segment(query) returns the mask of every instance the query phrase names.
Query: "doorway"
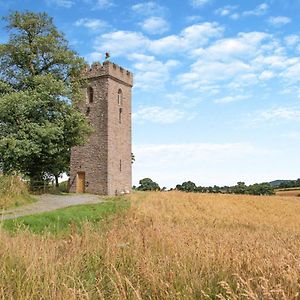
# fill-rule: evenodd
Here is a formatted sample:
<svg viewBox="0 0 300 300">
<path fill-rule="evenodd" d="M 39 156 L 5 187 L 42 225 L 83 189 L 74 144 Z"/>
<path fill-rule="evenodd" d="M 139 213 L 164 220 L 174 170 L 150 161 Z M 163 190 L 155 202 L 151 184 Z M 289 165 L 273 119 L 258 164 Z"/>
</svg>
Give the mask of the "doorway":
<svg viewBox="0 0 300 300">
<path fill-rule="evenodd" d="M 84 193 L 85 191 L 85 172 L 78 172 L 77 174 L 76 189 L 76 193 Z"/>
</svg>

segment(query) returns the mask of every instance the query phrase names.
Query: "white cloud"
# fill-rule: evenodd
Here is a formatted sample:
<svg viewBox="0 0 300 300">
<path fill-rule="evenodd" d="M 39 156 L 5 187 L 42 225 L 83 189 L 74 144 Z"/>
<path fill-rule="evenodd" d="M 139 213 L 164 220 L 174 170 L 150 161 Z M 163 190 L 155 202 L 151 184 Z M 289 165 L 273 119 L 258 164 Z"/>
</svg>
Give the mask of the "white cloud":
<svg viewBox="0 0 300 300">
<path fill-rule="evenodd" d="M 257 82 L 258 72 L 262 67 L 254 62 L 257 56 L 264 52 L 265 43 L 270 40 L 271 36 L 265 33 L 259 32 L 251 32 L 247 33 L 239 33 L 236 38 L 231 38 L 218 40 L 206 48 L 200 48 L 196 49 L 191 53 L 198 59 L 191 65 L 190 72 L 181 74 L 178 78 L 179 82 L 185 86 L 185 87 L 193 89 L 206 85 L 213 84 L 217 82 L 227 82 L 227 86 L 228 86 L 235 81 L 236 88 L 240 87 L 236 83 L 253 83 Z M 229 101 L 233 99 L 225 99 Z"/>
<path fill-rule="evenodd" d="M 215 14 L 225 17 L 226 16 L 234 20 L 236 20 L 242 17 L 253 16 L 261 16 L 266 14 L 269 8 L 269 6 L 267 3 L 263 3 L 259 5 L 258 5 L 255 9 L 242 12 L 237 12 L 235 11 L 239 8 L 238 7 L 237 5 L 229 5 L 222 7 L 221 7 L 216 10 L 215 9 Z"/>
<path fill-rule="evenodd" d="M 110 52 L 112 56 L 128 55 L 130 53 L 140 50 L 144 51 L 148 47 L 150 42 L 148 38 L 147 38 L 142 34 L 137 32 L 127 31 L 116 31 L 112 32 L 103 34 L 96 38 L 94 47 L 96 51 L 102 52 L 106 51 Z"/>
<path fill-rule="evenodd" d="M 133 68 L 135 75 L 135 88 L 146 90 L 153 90 L 153 86 L 156 89 L 162 88 L 166 82 L 170 79 L 170 71 L 180 63 L 175 60 L 167 60 L 166 62 L 162 62 L 158 60 L 153 56 L 146 55 L 142 54 L 134 53 L 128 56 L 129 60 L 133 61 Z"/>
<path fill-rule="evenodd" d="M 204 46 L 206 44 L 212 39 L 221 36 L 224 28 L 215 23 L 210 23 L 206 22 L 206 23 L 197 24 L 187 27 L 177 35 L 171 35 L 158 39 L 152 40 L 145 36 L 141 33 L 132 31 L 115 31 L 101 35 L 96 39 L 94 49 L 101 52 L 106 51 L 110 52 L 115 56 L 123 55 L 128 56 L 129 53 L 133 53 L 139 50 L 143 52 L 149 51 L 156 54 L 177 53 L 185 53 L 196 47 Z"/>
<path fill-rule="evenodd" d="M 107 27 L 107 23 L 104 21 L 100 19 L 99 19 L 81 18 L 75 22 L 75 26 L 79 27 L 81 26 L 89 29 L 93 31 L 98 31 L 96 30 L 105 29 L 103 28 Z"/>
<path fill-rule="evenodd" d="M 165 8 L 153 1 L 148 1 L 150 2 L 144 2 L 138 3 L 132 6 L 131 8 L 133 11 L 139 15 L 140 15 L 152 16 L 161 15 L 165 12 Z"/>
<path fill-rule="evenodd" d="M 223 104 L 235 102 L 243 100 L 248 99 L 252 96 L 248 95 L 234 95 L 232 96 L 228 96 L 214 100 L 214 103 L 219 104 Z"/>
<path fill-rule="evenodd" d="M 148 18 L 139 25 L 141 25 L 143 30 L 150 34 L 161 34 L 167 32 L 169 29 L 169 25 L 167 21 L 164 18 L 160 17 L 151 17 L 149 18 Z"/>
<path fill-rule="evenodd" d="M 72 0 L 47 0 L 47 4 L 50 5 L 55 5 L 61 7 L 67 8 L 71 8 L 74 4 L 75 2 Z"/>
<path fill-rule="evenodd" d="M 133 120 L 136 122 L 149 122 L 163 124 L 171 124 L 183 119 L 188 120 L 190 120 L 193 116 L 186 112 L 175 108 L 165 108 L 157 106 L 153 106 L 149 107 L 146 107 L 140 108 L 137 112 L 133 113 Z"/>
<path fill-rule="evenodd" d="M 200 88 L 204 86 L 216 85 L 222 85 L 223 93 L 227 93 L 231 94 L 233 89 L 237 95 L 245 93 L 252 86 L 266 88 L 266 81 L 277 77 L 282 83 L 284 88 L 300 81 L 300 58 L 296 56 L 287 56 L 287 49 L 282 46 L 282 41 L 273 35 L 262 32 L 249 32 L 247 33 L 240 33 L 235 37 L 218 40 L 206 47 L 197 48 L 191 52 L 196 61 L 190 65 L 190 70 L 177 76 L 177 82 L 187 89 L 197 89 L 203 94 L 199 95 L 204 97 L 205 93 Z M 292 36 L 289 41 L 295 43 L 297 40 L 296 36 Z M 234 101 L 230 98 L 226 98 L 221 101 Z M 219 87 L 216 92 L 220 91 Z"/>
<path fill-rule="evenodd" d="M 220 91 L 230 95 L 234 94 L 238 95 L 249 94 L 246 90 L 256 85 L 262 88 L 266 88 L 267 81 L 276 78 L 283 81 L 283 89 L 292 82 L 300 81 L 300 58 L 287 55 L 287 46 L 283 47 L 284 43 L 297 47 L 299 36 L 291 35 L 280 40 L 277 36 L 264 32 L 242 32 L 230 38 L 222 38 L 224 28 L 216 23 L 205 22 L 188 26 L 177 34 L 169 35 L 156 39 L 150 38 L 140 32 L 128 31 L 114 31 L 97 36 L 94 46 L 94 52 L 102 53 L 108 50 L 113 57 L 122 56 L 132 61 L 132 67 L 135 74 L 136 87 L 147 90 L 151 87 L 150 82 L 158 89 L 163 88 L 170 79 L 171 66 L 167 59 L 172 55 L 178 59 L 178 55 L 188 57 L 181 62 L 190 67 L 182 73 L 174 76 L 170 84 L 181 84 L 183 89 L 197 89 L 200 98 L 219 95 Z M 221 100 L 226 102 L 235 101 L 231 98 Z M 211 88 L 204 91 L 204 87 Z M 218 96 L 219 100 L 225 96 Z M 159 61 L 155 56 L 159 57 Z"/>
<path fill-rule="evenodd" d="M 262 80 L 269 80 L 275 77 L 275 76 L 274 72 L 270 71 L 264 71 L 259 75 L 259 79 Z"/>
<path fill-rule="evenodd" d="M 252 124 L 256 124 L 260 122 L 271 122 L 288 121 L 300 121 L 300 108 L 298 107 L 276 107 L 278 108 L 274 108 L 263 111 L 256 112 L 253 119 Z"/>
<path fill-rule="evenodd" d="M 229 80 L 250 70 L 250 66 L 243 62 L 235 60 L 235 61 L 228 62 L 212 61 L 199 60 L 192 65 L 192 71 L 188 73 L 185 73 L 179 76 L 179 82 L 191 88 L 195 88 L 195 86 L 190 86 L 190 82 L 197 81 L 199 86 L 206 84 L 208 84 L 219 81 Z"/>
<path fill-rule="evenodd" d="M 268 9 L 269 9 L 269 5 L 267 3 L 263 3 L 259 5 L 253 10 L 246 11 L 241 14 L 244 16 L 261 16 L 267 13 Z"/>
<path fill-rule="evenodd" d="M 182 52 L 191 50 L 197 47 L 203 46 L 207 44 L 213 38 L 221 36 L 224 28 L 215 23 L 211 23 L 207 22 L 203 23 L 197 24 L 187 27 L 178 34 L 180 35 L 170 35 L 163 38 L 151 41 L 150 47 L 149 49 L 155 53 L 160 54 L 174 52 Z"/>
<path fill-rule="evenodd" d="M 291 65 L 283 71 L 280 75 L 286 80 L 290 83 L 293 82 L 298 82 L 300 79 L 300 63 L 298 59 L 298 62 L 292 65 Z"/>
<path fill-rule="evenodd" d="M 288 47 L 292 47 L 299 43 L 300 39 L 300 37 L 298 35 L 294 34 L 286 36 L 284 40 Z"/>
<path fill-rule="evenodd" d="M 224 60 L 236 58 L 243 58 L 257 55 L 260 50 L 260 46 L 264 40 L 268 39 L 271 36 L 262 32 L 250 32 L 248 33 L 239 33 L 236 38 L 232 38 L 222 39 L 217 41 L 209 47 L 205 49 L 201 48 L 197 49 L 192 53 L 197 56 L 206 57 L 206 59 L 220 59 Z"/>
<path fill-rule="evenodd" d="M 266 55 L 260 54 L 253 60 L 253 64 L 260 66 L 264 68 L 270 68 L 274 70 L 286 69 L 290 66 L 293 66 L 300 61 L 298 58 L 292 58 L 294 57 L 289 58 L 285 56 L 281 55 L 275 55 L 269 54 L 271 55 Z"/>
<path fill-rule="evenodd" d="M 219 15 L 220 16 L 229 16 L 234 19 L 235 18 L 234 15 L 237 14 L 233 12 L 239 7 L 237 6 L 228 5 L 217 9 L 216 11 L 215 9 L 215 14 Z"/>
<path fill-rule="evenodd" d="M 116 6 L 117 5 L 113 2 L 115 1 L 109 0 L 97 0 L 95 4 L 94 9 L 108 9 L 108 8 Z"/>
<path fill-rule="evenodd" d="M 191 5 L 196 8 L 201 7 L 211 2 L 211 0 L 190 0 Z"/>
<path fill-rule="evenodd" d="M 291 19 L 287 17 L 283 16 L 278 16 L 276 17 L 270 17 L 268 20 L 269 23 L 274 26 L 279 27 L 287 24 L 291 22 Z"/>
</svg>

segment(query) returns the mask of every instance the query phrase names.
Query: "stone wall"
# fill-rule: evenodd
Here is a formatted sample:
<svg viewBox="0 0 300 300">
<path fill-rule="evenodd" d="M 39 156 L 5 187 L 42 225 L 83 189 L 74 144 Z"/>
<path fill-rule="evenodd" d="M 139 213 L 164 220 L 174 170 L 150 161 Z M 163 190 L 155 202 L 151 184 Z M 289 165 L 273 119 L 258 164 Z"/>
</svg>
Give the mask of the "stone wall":
<svg viewBox="0 0 300 300">
<path fill-rule="evenodd" d="M 110 122 L 108 122 L 108 193 L 112 195 L 115 191 L 122 192 L 131 191 L 131 87 L 123 84 L 112 79 L 109 79 L 108 88 L 109 93 L 108 110 L 108 114 Z M 118 105 L 118 91 L 122 90 L 122 105 Z M 120 110 L 121 108 L 121 123 L 119 118 Z"/>
</svg>

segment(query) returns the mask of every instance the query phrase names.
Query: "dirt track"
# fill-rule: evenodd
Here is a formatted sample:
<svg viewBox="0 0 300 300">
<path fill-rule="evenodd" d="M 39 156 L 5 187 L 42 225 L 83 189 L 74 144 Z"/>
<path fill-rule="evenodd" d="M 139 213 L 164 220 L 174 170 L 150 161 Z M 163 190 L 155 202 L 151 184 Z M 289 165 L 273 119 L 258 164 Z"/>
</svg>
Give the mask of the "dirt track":
<svg viewBox="0 0 300 300">
<path fill-rule="evenodd" d="M 18 217 L 44 212 L 50 211 L 70 206 L 82 204 L 91 204 L 100 203 L 104 201 L 100 196 L 88 194 L 81 194 L 57 195 L 48 195 L 44 194 L 46 195 L 37 196 L 38 200 L 37 202 L 19 207 L 14 209 L 4 210 L 0 212 L 0 220 L 17 218 Z"/>
</svg>

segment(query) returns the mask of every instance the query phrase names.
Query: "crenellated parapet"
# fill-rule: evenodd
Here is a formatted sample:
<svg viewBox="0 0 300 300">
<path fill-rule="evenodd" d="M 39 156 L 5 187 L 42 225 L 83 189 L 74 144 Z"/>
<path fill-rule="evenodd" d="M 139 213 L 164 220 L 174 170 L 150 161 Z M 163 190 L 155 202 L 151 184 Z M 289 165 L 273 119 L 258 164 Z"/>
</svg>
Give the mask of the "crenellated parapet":
<svg viewBox="0 0 300 300">
<path fill-rule="evenodd" d="M 133 74 L 129 71 L 116 64 L 109 61 L 105 61 L 102 65 L 100 62 L 94 62 L 94 63 L 90 65 L 86 64 L 82 72 L 82 78 L 85 79 L 89 79 L 107 76 L 118 81 L 120 81 L 132 87 L 133 85 Z"/>
</svg>

